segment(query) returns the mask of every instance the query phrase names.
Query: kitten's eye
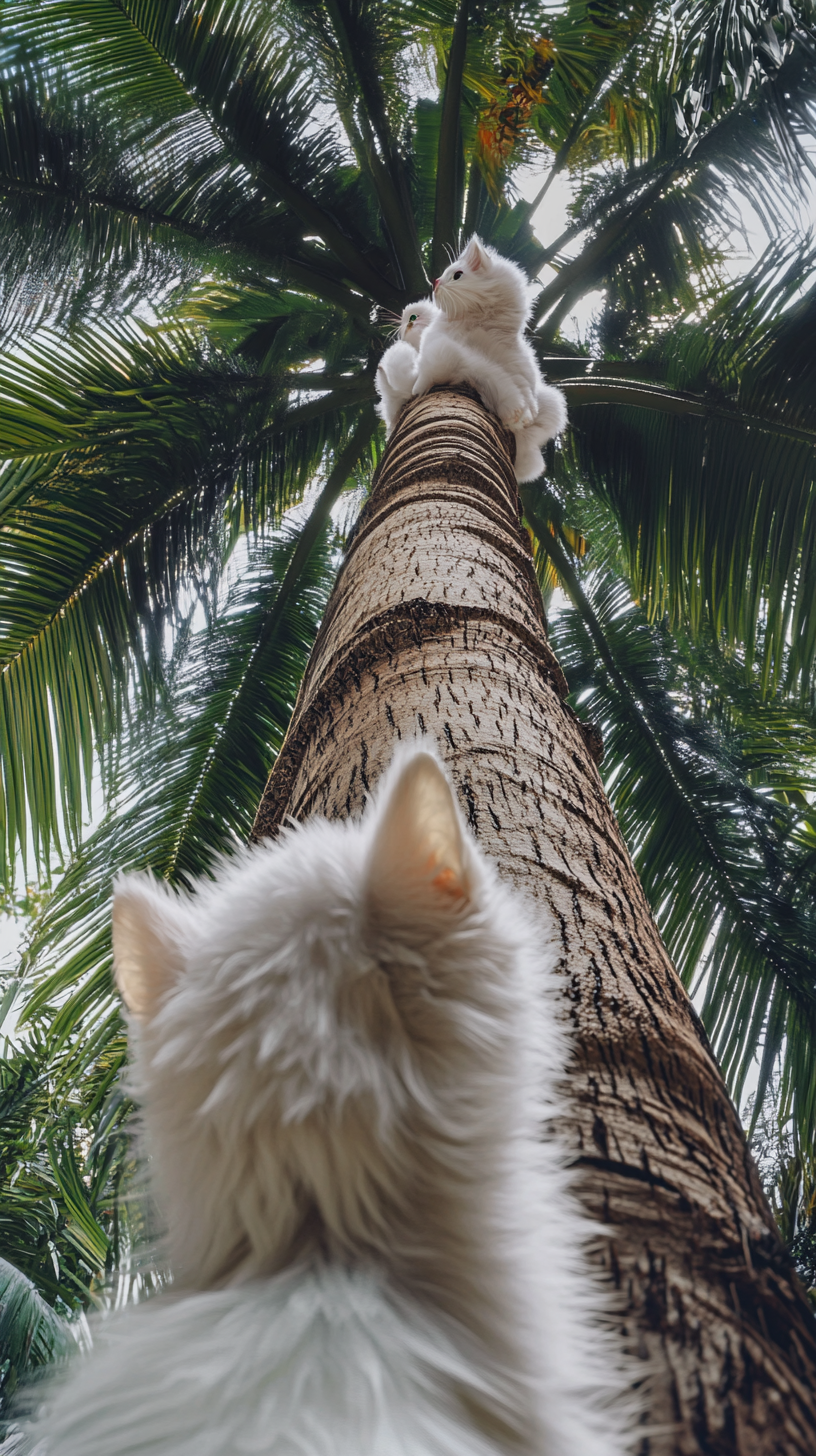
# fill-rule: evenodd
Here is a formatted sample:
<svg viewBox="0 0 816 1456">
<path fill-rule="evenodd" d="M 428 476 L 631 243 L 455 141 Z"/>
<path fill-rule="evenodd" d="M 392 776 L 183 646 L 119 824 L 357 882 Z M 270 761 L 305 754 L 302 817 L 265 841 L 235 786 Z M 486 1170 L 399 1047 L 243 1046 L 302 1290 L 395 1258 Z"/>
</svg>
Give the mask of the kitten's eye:
<svg viewBox="0 0 816 1456">
<path fill-rule="evenodd" d="M 463 276 L 463 270 L 459 270 L 453 273 L 453 281 L 457 281 L 459 279 Z"/>
<path fill-rule="evenodd" d="M 413 324 L 417 319 L 418 316 L 415 314 L 409 315 L 409 325 Z"/>
</svg>

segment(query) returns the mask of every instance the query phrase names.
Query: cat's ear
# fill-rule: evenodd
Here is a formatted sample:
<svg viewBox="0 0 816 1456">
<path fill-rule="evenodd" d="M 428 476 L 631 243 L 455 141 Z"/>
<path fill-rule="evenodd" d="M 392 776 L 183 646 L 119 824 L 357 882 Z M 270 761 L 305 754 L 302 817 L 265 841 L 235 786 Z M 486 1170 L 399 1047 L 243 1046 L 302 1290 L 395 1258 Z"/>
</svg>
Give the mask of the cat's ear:
<svg viewBox="0 0 816 1456">
<path fill-rule="evenodd" d="M 115 981 L 129 1011 L 140 1020 L 150 1020 L 158 1009 L 165 994 L 171 989 L 183 967 L 184 934 L 178 898 L 170 888 L 149 875 L 136 874 L 120 878 L 115 887 L 113 906 L 113 941 Z"/>
<path fill-rule="evenodd" d="M 430 753 L 419 751 L 407 760 L 387 787 L 385 799 L 378 809 L 378 820 L 369 862 L 368 889 L 373 907 L 387 912 L 406 905 L 455 908 L 469 898 L 468 857 L 459 814 L 450 785 L 437 761 Z"/>
<path fill-rule="evenodd" d="M 480 271 L 489 261 L 489 255 L 478 236 L 474 235 L 468 244 L 461 259 L 471 271 Z"/>
</svg>

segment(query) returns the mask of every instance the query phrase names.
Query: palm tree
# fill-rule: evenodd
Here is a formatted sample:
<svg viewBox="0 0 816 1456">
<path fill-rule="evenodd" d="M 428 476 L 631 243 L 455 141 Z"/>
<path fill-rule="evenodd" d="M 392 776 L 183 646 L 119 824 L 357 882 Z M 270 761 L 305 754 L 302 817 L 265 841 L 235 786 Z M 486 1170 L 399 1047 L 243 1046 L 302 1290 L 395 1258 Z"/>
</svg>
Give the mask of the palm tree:
<svg viewBox="0 0 816 1456">
<path fill-rule="evenodd" d="M 813 804 L 813 292 L 800 287 L 812 264 L 791 203 L 812 126 L 816 65 L 808 4 L 608 4 L 254 3 L 44 0 L 36 7 L 5 3 L 0 136 L 6 350 L 1 360 L 3 673 L 0 683 L 6 856 L 74 854 L 30 949 L 38 970 L 24 1015 L 48 1021 L 53 1075 L 66 1088 L 124 1054 L 110 987 L 106 907 L 112 868 L 144 862 L 183 880 L 248 829 L 267 766 L 277 757 L 259 829 L 288 810 L 349 812 L 417 711 L 449 759 L 475 826 L 508 871 L 548 901 L 563 929 L 579 1048 L 575 1120 L 588 1202 L 615 1226 L 610 1256 L 633 1328 L 656 1362 L 654 1416 L 674 1450 L 810 1450 L 815 1351 L 809 1315 L 772 1233 L 732 1106 L 659 940 L 584 744 L 599 740 L 560 705 L 567 683 L 546 641 L 539 590 L 558 578 L 571 603 L 554 630 L 578 708 L 601 720 L 612 796 L 663 936 L 687 981 L 706 973 L 705 1020 L 736 1093 L 764 1036 L 758 1103 L 780 1057 L 783 1100 L 806 1141 L 814 1128 Z M 381 457 L 372 381 L 390 312 L 427 290 L 427 272 L 473 228 L 534 273 L 551 266 L 536 302 L 536 346 L 569 397 L 574 428 L 544 481 L 525 489 L 522 537 L 504 436 L 467 394 L 435 393 L 406 412 L 326 608 L 338 557 L 331 512 Z M 736 185 L 766 217 L 775 241 L 760 273 L 725 291 L 718 262 Z M 546 249 L 529 220 L 563 170 L 583 178 L 570 227 Z M 567 345 L 560 327 L 583 293 L 606 290 L 593 356 Z M 83 788 L 96 762 L 112 816 L 82 840 Z M 383 574 L 381 553 L 410 528 L 421 557 Z M 543 169 L 538 199 L 514 201 L 514 169 L 530 160 Z M 225 607 L 219 583 L 249 535 L 249 564 Z M 433 553 L 450 564 L 462 609 L 440 600 Z M 280 517 L 312 481 L 305 521 L 280 532 Z M 285 728 L 319 619 L 322 627 L 288 732 Z M 527 736 L 504 740 L 525 693 Z M 471 459 L 466 481 L 450 462 L 453 439 Z M 498 689 L 490 682 L 501 654 L 514 658 Z M 470 699 L 449 677 L 464 670 L 475 685 Z"/>
</svg>

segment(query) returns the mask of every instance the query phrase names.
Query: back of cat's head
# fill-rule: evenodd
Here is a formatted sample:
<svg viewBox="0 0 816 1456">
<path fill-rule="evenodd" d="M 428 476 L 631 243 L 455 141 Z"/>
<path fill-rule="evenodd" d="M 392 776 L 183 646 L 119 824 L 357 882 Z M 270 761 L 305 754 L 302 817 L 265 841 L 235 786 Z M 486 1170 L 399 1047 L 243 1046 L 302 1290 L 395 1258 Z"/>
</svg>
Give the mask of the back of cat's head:
<svg viewBox="0 0 816 1456">
<path fill-rule="evenodd" d="M 208 1285 L 238 1271 L 260 1273 L 287 1255 L 313 1201 L 329 1225 L 342 1222 L 331 1208 L 338 1189 L 386 1180 L 373 1166 L 386 1148 L 378 1136 L 357 1137 L 348 1131 L 360 1118 L 383 1132 L 400 1120 L 415 1061 L 406 1019 L 419 1007 L 428 1056 L 450 1057 L 451 1032 L 442 1013 L 428 1020 L 424 992 L 410 987 L 425 962 L 447 961 L 446 940 L 454 937 L 470 984 L 473 945 L 459 936 L 465 919 L 481 923 L 478 867 L 462 836 L 452 797 L 431 755 L 418 753 L 397 764 L 375 809 L 358 822 L 313 821 L 270 844 L 240 851 L 189 897 L 145 875 L 128 876 L 116 887 L 114 944 L 117 979 L 131 1012 L 136 1035 L 136 1093 L 143 1106 L 160 1204 L 167 1219 L 174 1267 L 194 1283 Z M 385 970 L 400 965 L 397 984 Z"/>
<path fill-rule="evenodd" d="M 486 323 L 492 326 L 518 329 L 527 321 L 530 309 L 530 288 L 523 270 L 474 235 L 460 254 L 442 273 L 434 284 L 434 299 L 437 305 L 450 319 Z"/>
</svg>

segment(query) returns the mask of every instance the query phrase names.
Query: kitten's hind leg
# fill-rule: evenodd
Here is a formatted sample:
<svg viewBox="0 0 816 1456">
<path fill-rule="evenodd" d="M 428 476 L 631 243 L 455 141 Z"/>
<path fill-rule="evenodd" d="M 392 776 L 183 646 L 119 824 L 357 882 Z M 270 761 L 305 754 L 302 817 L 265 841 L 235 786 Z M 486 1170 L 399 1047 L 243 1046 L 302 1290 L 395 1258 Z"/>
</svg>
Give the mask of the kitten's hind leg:
<svg viewBox="0 0 816 1456">
<path fill-rule="evenodd" d="M 536 479 L 544 472 L 544 461 L 541 448 L 541 434 L 533 425 L 526 428 L 513 431 L 516 444 L 514 467 L 517 481 L 522 484 Z"/>
<path fill-rule="evenodd" d="M 566 426 L 568 418 L 566 400 L 561 391 L 539 380 L 536 392 L 536 410 L 534 424 L 539 434 L 539 441 L 542 445 L 562 432 Z"/>
</svg>

